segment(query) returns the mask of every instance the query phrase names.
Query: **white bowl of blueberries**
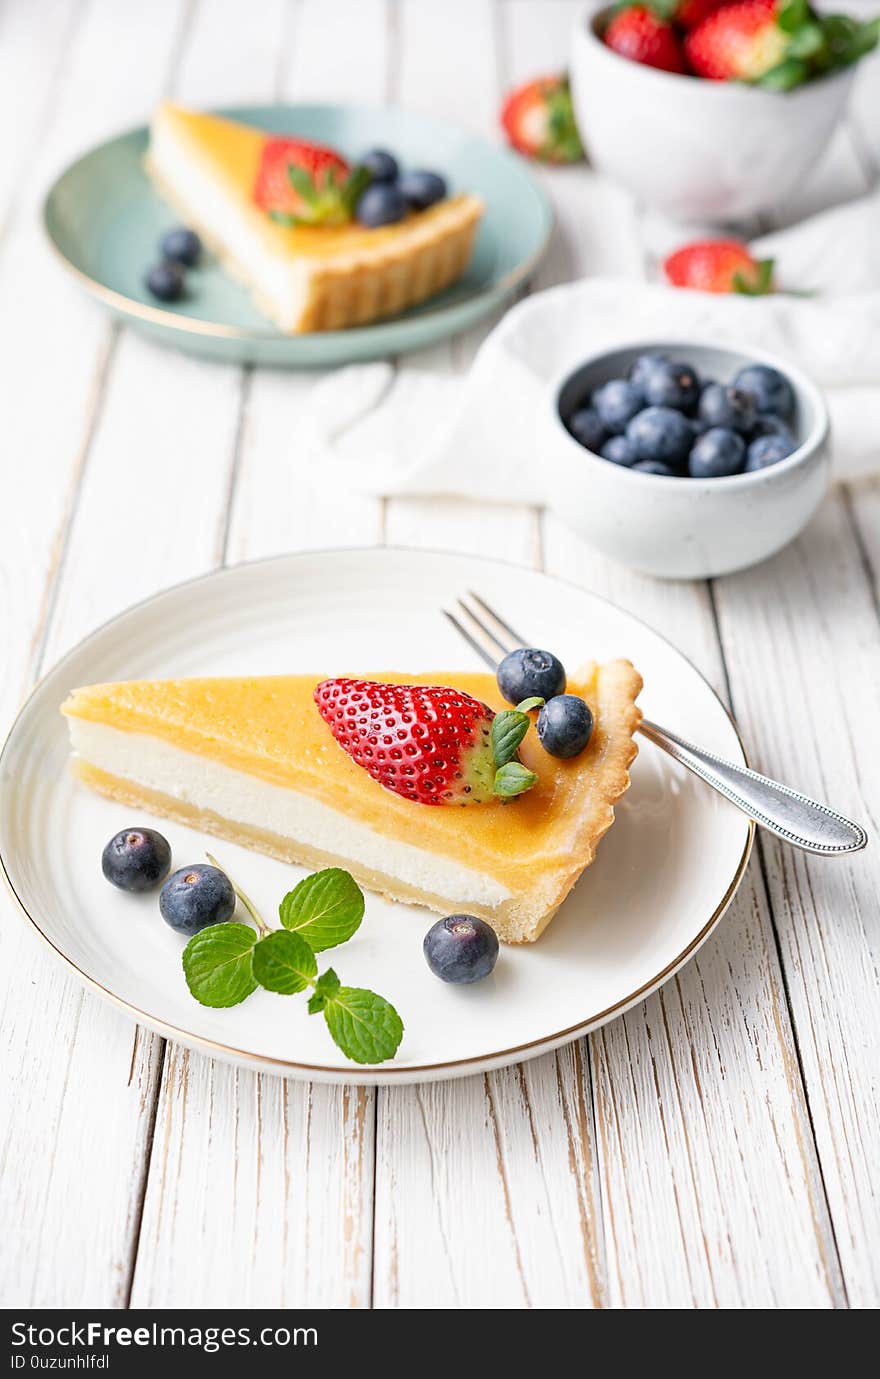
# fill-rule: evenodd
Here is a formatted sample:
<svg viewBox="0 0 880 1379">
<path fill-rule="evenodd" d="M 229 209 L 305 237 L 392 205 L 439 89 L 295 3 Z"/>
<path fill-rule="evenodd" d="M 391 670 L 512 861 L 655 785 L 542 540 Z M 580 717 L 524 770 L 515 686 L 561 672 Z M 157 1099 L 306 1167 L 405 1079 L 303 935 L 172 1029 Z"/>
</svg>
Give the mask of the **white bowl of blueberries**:
<svg viewBox="0 0 880 1379">
<path fill-rule="evenodd" d="M 798 369 L 758 351 L 744 352 L 705 343 L 656 343 L 617 348 L 588 359 L 556 382 L 551 391 L 552 424 L 556 437 L 550 507 L 605 554 L 643 572 L 669 578 L 705 578 L 747 567 L 777 552 L 800 532 L 826 494 L 830 469 L 828 413 L 818 388 Z"/>
</svg>

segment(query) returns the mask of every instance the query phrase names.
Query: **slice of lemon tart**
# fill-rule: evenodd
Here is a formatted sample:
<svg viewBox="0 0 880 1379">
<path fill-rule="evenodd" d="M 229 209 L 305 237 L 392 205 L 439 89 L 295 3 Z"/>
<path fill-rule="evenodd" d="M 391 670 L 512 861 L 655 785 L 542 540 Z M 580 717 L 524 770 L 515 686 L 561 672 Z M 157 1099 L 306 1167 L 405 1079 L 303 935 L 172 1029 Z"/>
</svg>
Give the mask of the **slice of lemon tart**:
<svg viewBox="0 0 880 1379">
<path fill-rule="evenodd" d="M 336 151 L 290 136 L 278 136 L 230 119 L 195 112 L 165 103 L 153 117 L 146 167 L 157 189 L 217 255 L 228 271 L 250 288 L 258 308 L 286 333 L 322 331 L 366 323 L 394 314 L 431 297 L 460 278 L 469 261 L 484 204 L 472 194 L 438 195 L 430 187 L 444 187 L 441 177 L 422 174 L 409 200 L 392 190 L 377 196 L 365 167 L 350 167 Z M 367 224 L 356 218 L 356 199 L 367 190 L 373 201 Z M 420 208 L 434 194 L 440 198 Z"/>
<path fill-rule="evenodd" d="M 514 783 L 495 795 L 491 777 L 481 775 L 485 734 L 477 721 L 470 764 L 407 784 L 412 777 L 407 750 L 416 750 L 419 732 L 432 742 L 463 704 L 475 707 L 483 725 L 506 706 L 490 674 L 450 672 L 418 677 L 382 674 L 369 681 L 318 681 L 314 675 L 123 682 L 76 689 L 61 708 L 69 721 L 76 773 L 85 782 L 107 796 L 304 866 L 344 866 L 363 886 L 402 901 L 422 904 L 442 913 L 467 912 L 487 919 L 506 942 L 535 940 L 586 867 L 614 817 L 614 803 L 628 787 L 641 678 L 628 661 L 589 664 L 569 680 L 569 692 L 584 697 L 595 721 L 587 748 L 568 761 L 547 755 L 533 731 L 528 731 L 513 764 Z M 426 715 L 375 717 L 363 740 L 364 759 L 354 760 L 343 738 L 359 712 L 356 690 L 410 686 L 425 695 Z M 431 746 L 432 766 L 441 766 L 442 749 Z M 402 784 L 387 784 L 396 771 Z"/>
</svg>

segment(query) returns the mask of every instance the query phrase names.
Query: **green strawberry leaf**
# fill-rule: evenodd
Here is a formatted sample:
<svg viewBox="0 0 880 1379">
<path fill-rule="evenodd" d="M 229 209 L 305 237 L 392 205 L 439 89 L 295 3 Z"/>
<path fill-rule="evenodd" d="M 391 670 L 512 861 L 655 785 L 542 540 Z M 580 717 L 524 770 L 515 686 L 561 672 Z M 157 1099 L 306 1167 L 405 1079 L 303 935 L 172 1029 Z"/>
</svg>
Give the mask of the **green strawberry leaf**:
<svg viewBox="0 0 880 1379">
<path fill-rule="evenodd" d="M 269 218 L 275 222 L 288 228 L 297 224 L 299 219 L 290 213 L 272 209 L 268 211 Z"/>
<path fill-rule="evenodd" d="M 537 782 L 538 776 L 527 768 L 519 761 L 510 760 L 495 772 L 494 787 L 495 794 L 504 800 L 510 799 L 532 788 Z"/>
<path fill-rule="evenodd" d="M 359 1064 L 379 1063 L 394 1057 L 402 1038 L 404 1027 L 399 1015 L 389 1002 L 369 990 L 339 986 L 333 995 L 325 999 L 324 1016 L 331 1037 L 347 1058 Z"/>
<path fill-rule="evenodd" d="M 313 179 L 305 170 L 293 164 L 287 164 L 287 175 L 291 186 L 308 206 L 317 206 L 319 198 Z"/>
<path fill-rule="evenodd" d="M 812 14 L 807 0 L 787 0 L 777 14 L 777 23 L 782 30 L 788 33 L 792 33 L 812 20 Z"/>
<path fill-rule="evenodd" d="M 758 274 L 752 279 L 747 279 L 740 273 L 735 273 L 733 277 L 733 290 L 741 295 L 756 296 L 766 295 L 773 291 L 773 274 L 775 262 L 773 259 L 759 261 L 756 266 Z"/>
<path fill-rule="evenodd" d="M 279 909 L 280 920 L 286 930 L 298 932 L 304 937 L 314 953 L 345 943 L 357 930 L 363 918 L 365 901 L 362 891 L 348 872 L 339 868 L 327 868 L 305 878 L 282 899 Z"/>
<path fill-rule="evenodd" d="M 789 41 L 786 57 L 806 60 L 818 57 L 826 47 L 826 38 L 822 26 L 816 22 L 811 22 L 804 25 L 793 33 Z"/>
<path fill-rule="evenodd" d="M 804 83 L 810 77 L 810 70 L 808 64 L 800 58 L 794 57 L 787 57 L 763 74 L 754 84 L 760 88 L 784 92 L 790 90 Z"/>
<path fill-rule="evenodd" d="M 243 1001 L 257 988 L 257 982 L 253 973 L 252 956 L 257 937 L 253 929 L 244 924 L 229 922 L 206 927 L 190 939 L 182 953 L 182 964 L 187 984 L 193 997 L 203 1005 L 217 1008 L 230 1007 Z"/>
<path fill-rule="evenodd" d="M 318 1013 L 323 1010 L 328 1000 L 332 1000 L 340 988 L 340 982 L 334 970 L 330 967 L 318 979 L 315 985 L 315 990 L 308 1003 L 308 1014 Z"/>
<path fill-rule="evenodd" d="M 287 995 L 302 991 L 312 982 L 317 972 L 317 963 L 314 952 L 304 938 L 297 933 L 282 930 L 269 933 L 257 942 L 253 950 L 252 964 L 255 980 L 266 990 Z"/>
</svg>

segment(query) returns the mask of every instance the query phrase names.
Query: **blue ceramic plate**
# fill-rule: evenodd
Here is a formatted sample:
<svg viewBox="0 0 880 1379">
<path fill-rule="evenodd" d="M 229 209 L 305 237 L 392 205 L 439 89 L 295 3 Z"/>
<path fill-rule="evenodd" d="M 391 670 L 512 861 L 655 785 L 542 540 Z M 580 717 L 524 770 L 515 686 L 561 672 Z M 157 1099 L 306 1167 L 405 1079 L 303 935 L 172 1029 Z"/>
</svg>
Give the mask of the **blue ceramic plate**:
<svg viewBox="0 0 880 1379">
<path fill-rule="evenodd" d="M 171 307 L 156 303 L 143 284 L 144 273 L 156 259 L 159 237 L 178 217 L 155 192 L 142 167 L 149 134 L 144 126 L 109 141 L 81 157 L 60 176 L 47 196 L 44 217 L 50 241 L 80 284 L 114 313 L 161 340 L 184 350 L 226 360 L 294 367 L 329 366 L 417 349 L 464 329 L 496 309 L 532 271 L 546 246 L 552 223 L 550 205 L 521 159 L 451 125 L 398 109 L 308 105 L 234 107 L 219 113 L 276 133 L 292 133 L 337 147 L 352 161 L 373 145 L 392 148 L 405 167 L 431 167 L 446 175 L 452 192 L 468 190 L 481 196 L 486 205 L 471 264 L 459 282 L 427 302 L 395 318 L 367 327 L 294 336 L 282 335 L 256 310 L 246 289 L 232 280 L 211 257 L 189 274 L 187 298 Z"/>
</svg>

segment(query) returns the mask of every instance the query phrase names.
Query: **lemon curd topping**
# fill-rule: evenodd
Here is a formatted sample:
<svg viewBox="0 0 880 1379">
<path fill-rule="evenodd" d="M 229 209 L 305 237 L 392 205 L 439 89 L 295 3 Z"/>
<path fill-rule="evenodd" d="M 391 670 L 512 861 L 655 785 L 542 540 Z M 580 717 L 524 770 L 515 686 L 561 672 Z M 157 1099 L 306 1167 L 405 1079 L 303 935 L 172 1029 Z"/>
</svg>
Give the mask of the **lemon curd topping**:
<svg viewBox="0 0 880 1379">
<path fill-rule="evenodd" d="M 634 752 L 630 740 L 637 717 L 631 683 L 625 702 L 611 677 L 605 695 L 600 670 L 593 662 L 569 682 L 569 691 L 584 696 L 594 713 L 596 727 L 587 749 L 575 760 L 556 760 L 543 751 L 534 731 L 529 731 L 520 753 L 525 764 L 539 775 L 533 790 L 507 804 L 495 800 L 481 805 L 428 807 L 386 791 L 339 748 L 315 707 L 312 695 L 321 675 L 121 682 L 75 690 L 62 708 L 67 715 L 161 742 L 310 797 L 386 835 L 472 866 L 521 891 L 539 872 L 572 866 L 572 851 L 583 845 L 583 820 L 603 809 L 609 757 L 618 755 L 623 733 L 628 741 L 622 776 Z M 506 708 L 491 674 L 448 672 L 409 676 L 380 671 L 365 677 L 390 682 L 452 685 L 496 709 Z M 620 662 L 629 676 L 637 678 L 628 663 Z"/>
<path fill-rule="evenodd" d="M 162 109 L 163 122 L 192 161 L 201 163 L 223 190 L 228 199 L 261 235 L 267 248 L 273 252 L 295 256 L 332 256 L 365 248 L 373 249 L 400 238 L 403 232 L 422 226 L 427 230 L 446 213 L 448 206 L 463 203 L 464 197 L 451 197 L 424 211 L 410 214 L 401 222 L 375 229 L 365 228 L 354 222 L 337 225 L 304 225 L 286 226 L 278 223 L 253 201 L 253 195 L 264 144 L 269 136 L 264 132 L 239 122 L 166 104 Z"/>
</svg>

